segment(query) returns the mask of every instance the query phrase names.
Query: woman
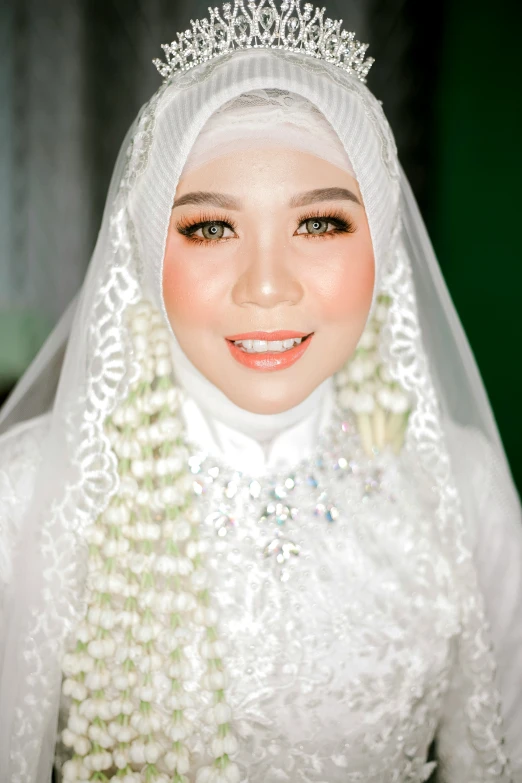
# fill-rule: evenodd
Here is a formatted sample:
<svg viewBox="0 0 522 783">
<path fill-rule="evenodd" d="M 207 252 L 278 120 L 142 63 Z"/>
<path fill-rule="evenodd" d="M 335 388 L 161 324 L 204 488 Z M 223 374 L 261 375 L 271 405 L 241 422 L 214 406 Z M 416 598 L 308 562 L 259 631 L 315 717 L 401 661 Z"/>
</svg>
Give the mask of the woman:
<svg viewBox="0 0 522 783">
<path fill-rule="evenodd" d="M 521 594 L 522 542 L 519 508 L 486 397 L 397 158 L 393 139 L 380 107 L 365 87 L 364 50 L 309 8 L 285 3 L 279 12 L 272 6 L 227 7 L 168 50 L 164 84 L 140 114 L 124 143 L 112 182 L 99 240 L 76 308 L 52 412 L 10 428 L 2 439 L 4 603 L 1 690 L 0 779 L 8 781 L 49 781 L 52 767 L 63 780 L 186 781 L 424 781 L 435 769 L 443 781 L 522 780 L 521 628 L 516 612 Z M 4 428 L 41 407 L 55 373 L 57 336 L 4 412 Z M 434 740 L 437 761 L 427 760 Z"/>
</svg>

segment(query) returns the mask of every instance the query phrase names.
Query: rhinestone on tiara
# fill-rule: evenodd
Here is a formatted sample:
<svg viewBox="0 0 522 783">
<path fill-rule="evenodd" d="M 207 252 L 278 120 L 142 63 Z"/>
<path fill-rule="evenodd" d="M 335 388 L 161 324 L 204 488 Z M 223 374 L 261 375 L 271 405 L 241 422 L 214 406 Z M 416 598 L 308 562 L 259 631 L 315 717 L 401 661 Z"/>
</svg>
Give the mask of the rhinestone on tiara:
<svg viewBox="0 0 522 783">
<path fill-rule="evenodd" d="M 217 7 L 209 8 L 209 18 L 190 22 L 192 28 L 176 35 L 178 40 L 162 46 L 166 60 L 154 59 L 153 63 L 166 82 L 175 72 L 184 71 L 223 54 L 239 49 L 259 48 L 268 49 L 279 49 L 306 54 L 335 65 L 352 74 L 364 84 L 374 59 L 365 57 L 368 46 L 357 41 L 354 33 L 341 29 L 342 20 L 336 21 L 324 17 L 325 8 L 314 8 L 310 2 L 301 7 L 301 0 L 283 0 L 279 11 L 273 0 L 248 1 L 245 8 L 244 0 L 223 3 L 221 14 Z"/>
</svg>

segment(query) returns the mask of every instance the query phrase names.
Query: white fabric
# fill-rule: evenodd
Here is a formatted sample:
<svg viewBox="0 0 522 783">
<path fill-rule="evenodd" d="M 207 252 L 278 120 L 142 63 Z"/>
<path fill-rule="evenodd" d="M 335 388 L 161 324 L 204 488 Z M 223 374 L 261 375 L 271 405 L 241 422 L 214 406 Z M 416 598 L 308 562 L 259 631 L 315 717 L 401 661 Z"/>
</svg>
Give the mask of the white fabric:
<svg viewBox="0 0 522 783">
<path fill-rule="evenodd" d="M 332 127 L 321 112 L 309 101 L 297 95 L 267 104 L 266 97 L 271 91 L 250 93 L 226 104 L 212 115 L 201 130 L 190 152 L 183 169 L 182 176 L 216 158 L 250 149 L 256 146 L 290 148 L 314 155 L 354 175 L 353 169 L 346 151 Z"/>
<path fill-rule="evenodd" d="M 363 486 L 353 478 L 338 487 L 355 523 L 346 525 L 344 545 L 337 526 L 322 540 L 309 509 L 310 535 L 304 545 L 315 554 L 311 583 L 305 582 L 306 621 L 292 623 L 292 595 L 272 580 L 267 603 L 257 591 L 263 575 L 252 551 L 238 547 L 242 560 L 251 557 L 253 583 L 245 590 L 243 574 L 231 583 L 229 604 L 216 563 L 216 595 L 225 613 L 225 630 L 238 634 L 230 672 L 240 678 L 230 687 L 251 743 L 242 746 L 243 762 L 260 764 L 251 781 L 274 779 L 345 780 L 419 781 L 426 778 L 425 749 L 437 728 L 448 781 L 509 781 L 506 751 L 516 780 L 522 780 L 522 700 L 516 672 L 520 648 L 513 611 L 519 600 L 520 512 L 485 393 L 397 159 L 393 139 L 379 104 L 362 84 L 334 67 L 301 55 L 253 50 L 227 56 L 181 74 L 158 92 L 140 114 L 116 173 L 99 239 L 74 318 L 52 416 L 39 437 L 41 459 L 30 500 L 24 505 L 25 492 L 14 493 L 20 542 L 6 596 L 7 614 L 1 662 L 0 713 L 9 730 L 0 732 L 0 779 L 16 783 L 48 781 L 55 751 L 60 681 L 60 654 L 81 613 L 85 558 L 81 532 L 104 508 L 117 486 L 116 464 L 103 431 L 103 420 L 126 395 L 134 370 L 123 319 L 126 308 L 146 293 L 161 307 L 161 264 L 172 202 L 178 178 L 197 135 L 212 112 L 239 94 L 263 88 L 306 97 L 323 112 L 349 153 L 367 211 L 377 264 L 377 286 L 394 298 L 382 348 L 390 372 L 412 396 L 415 406 L 403 455 L 382 465 L 391 492 L 357 506 Z M 473 530 L 481 542 L 488 541 L 490 519 L 478 505 L 475 485 L 477 449 L 466 450 L 460 424 L 473 424 L 489 474 L 499 547 L 493 559 L 483 543 L 472 556 Z M 273 681 L 263 677 L 278 648 L 277 639 L 295 653 Z M 297 722 L 300 733 L 319 729 L 315 746 L 308 735 L 300 760 L 292 727 Z M 247 644 L 258 665 L 255 688 L 240 657 Z M 266 684 L 269 713 L 256 712 Z M 450 707 L 443 699 L 450 677 L 455 697 Z M 512 575 L 494 564 L 513 556 Z M 345 627 L 336 607 L 354 614 Z M 485 608 L 489 611 L 494 648 L 492 657 Z M 496 684 L 500 688 L 503 725 L 499 721 Z M 491 611 L 503 618 L 506 605 L 508 622 L 492 622 Z M 340 753 L 340 730 L 351 749 Z M 281 765 L 292 756 L 297 766 L 285 771 Z M 327 753 L 328 766 L 321 766 L 316 754 Z M 271 756 L 278 759 L 274 774 L 267 767 Z M 366 572 L 374 576 L 357 593 Z M 253 633 L 263 647 L 251 649 Z M 18 410 L 16 400 L 10 411 L 13 422 Z M 327 672 L 322 662 L 337 662 Z"/>
<path fill-rule="evenodd" d="M 229 406 L 215 405 L 215 398 L 197 403 L 195 397 L 187 397 L 182 406 L 182 412 L 185 423 L 187 440 L 206 452 L 223 456 L 231 467 L 258 478 L 268 471 L 290 464 L 296 464 L 304 457 L 310 456 L 315 449 L 319 433 L 324 430 L 333 410 L 333 385 L 330 380 L 313 393 L 298 407 L 272 416 L 251 413 L 239 408 L 229 401 Z"/>
<path fill-rule="evenodd" d="M 244 565 L 257 563 L 245 554 L 246 543 L 225 549 L 225 558 L 234 558 L 232 583 L 220 584 L 216 594 L 224 608 L 225 627 L 234 637 L 243 623 L 245 630 L 235 647 L 231 669 L 235 682 L 235 693 L 251 771 L 250 781 L 278 780 L 344 783 L 358 767 L 368 783 L 393 780 L 393 766 L 371 777 L 365 764 L 368 755 L 378 747 L 375 737 L 389 728 L 392 715 L 400 708 L 405 720 L 409 722 L 411 705 L 396 702 L 398 692 L 407 697 L 407 687 L 397 688 L 397 661 L 384 657 L 370 668 L 371 681 L 386 689 L 388 701 L 374 699 L 369 680 L 361 680 L 357 717 L 343 695 L 354 690 L 349 678 L 343 692 L 336 670 L 347 671 L 334 660 L 340 655 L 352 665 L 360 643 L 364 645 L 364 658 L 370 648 L 378 654 L 388 634 L 398 635 L 409 668 L 425 641 L 443 651 L 448 628 L 433 634 L 433 614 L 428 613 L 430 625 L 423 634 L 417 614 L 412 628 L 402 612 L 384 627 L 380 616 L 365 626 L 364 635 L 356 632 L 359 621 L 348 615 L 354 604 L 353 589 L 344 601 L 341 590 L 330 591 L 339 568 L 354 574 L 353 558 L 347 559 L 347 539 L 325 538 L 313 531 L 313 556 L 306 580 L 312 584 L 314 609 L 306 611 L 306 586 L 301 582 L 286 582 L 286 606 L 281 604 L 281 590 L 271 571 L 265 572 L 257 565 L 245 571 Z M 487 595 L 494 596 L 494 617 L 503 626 L 502 645 L 496 650 L 500 658 L 510 664 L 507 685 L 513 694 L 509 724 L 516 729 L 520 721 L 519 685 L 521 626 L 516 609 L 522 602 L 522 559 L 520 555 L 520 531 L 513 527 L 509 508 L 499 513 L 496 495 L 501 488 L 485 468 L 492 458 L 484 441 L 471 432 L 456 432 L 462 455 L 462 473 L 478 492 L 473 515 L 475 547 L 491 547 L 490 529 L 495 528 L 495 560 L 482 587 Z M 14 542 L 20 531 L 20 520 L 27 507 L 50 417 L 43 417 L 18 427 L 0 440 L 2 579 L 7 577 Z M 467 737 L 465 717 L 463 713 L 465 690 L 460 667 L 453 661 L 450 691 L 441 700 L 437 736 L 438 782 L 447 783 L 481 780 L 469 775 L 475 756 Z M 430 517 L 426 518 L 426 538 L 421 538 L 417 519 L 410 528 L 407 522 L 418 513 L 419 496 L 410 490 L 401 493 L 400 542 L 408 551 L 434 544 L 429 534 Z M 364 709 L 378 717 L 379 704 L 386 708 L 376 720 L 373 744 L 358 744 L 357 729 L 364 720 Z M 268 612 L 259 604 L 258 583 L 268 576 L 272 600 L 277 601 L 278 610 Z M 371 522 L 382 537 L 381 556 L 390 551 L 390 537 L 383 534 L 391 518 L 385 511 Z M 335 632 L 325 629 L 323 617 L 332 599 L 337 607 Z M 315 740 L 302 741 L 308 729 L 302 716 L 314 713 Z M 426 723 L 426 706 L 433 697 L 425 691 L 415 714 Z M 406 595 L 411 594 L 411 556 L 401 578 Z M 416 775 L 408 780 L 422 780 L 430 769 L 419 756 Z M 365 569 L 379 551 L 374 542 L 373 556 L 368 548 L 358 566 Z M 380 592 L 374 588 L 368 592 L 368 618 L 373 618 L 371 602 L 378 601 Z M 412 482 L 417 477 L 415 466 L 404 465 L 402 483 L 410 470 Z M 518 755 L 514 781 L 522 780 L 522 756 Z M 382 583 L 383 606 L 388 606 L 389 581 Z M 413 689 L 424 686 L 412 676 L 403 684 Z M 511 562 L 510 581 L 501 579 L 506 561 Z M 310 641 L 321 639 L 321 646 L 310 655 Z M 224 579 L 226 572 L 221 558 L 217 567 Z M 441 592 L 438 586 L 431 599 L 441 601 Z M 363 518 L 366 528 L 371 520 L 370 513 Z M 514 748 L 521 743 L 515 734 Z M 424 660 L 431 658 L 424 647 Z M 399 488 L 394 474 L 393 487 Z"/>
</svg>

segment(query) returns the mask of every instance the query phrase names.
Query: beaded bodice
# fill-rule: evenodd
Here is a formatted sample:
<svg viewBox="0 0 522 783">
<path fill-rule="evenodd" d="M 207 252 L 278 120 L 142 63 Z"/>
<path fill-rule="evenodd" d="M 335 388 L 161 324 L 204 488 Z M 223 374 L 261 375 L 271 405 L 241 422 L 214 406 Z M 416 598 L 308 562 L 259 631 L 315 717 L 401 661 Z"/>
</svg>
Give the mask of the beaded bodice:
<svg viewBox="0 0 522 783">
<path fill-rule="evenodd" d="M 458 609 L 451 600 L 451 569 L 438 542 L 433 522 L 434 495 L 406 453 L 399 457 L 389 452 L 367 459 L 350 422 L 336 420 L 314 457 L 293 469 L 253 480 L 194 450 L 189 460 L 203 517 L 199 534 L 207 546 L 207 565 L 224 644 L 229 696 L 239 747 L 237 762 L 246 781 L 329 781 L 427 781 L 433 767 L 426 757 L 435 732 L 453 658 L 452 639 L 458 632 Z M 193 671 L 185 686 L 198 695 L 191 749 L 197 767 L 211 734 L 204 717 L 210 703 L 198 686 L 204 673 L 196 652 L 202 631 L 194 639 Z M 169 679 L 158 674 L 156 685 L 166 698 Z M 62 701 L 62 720 L 66 720 L 67 700 Z"/>
<path fill-rule="evenodd" d="M 228 642 L 229 695 L 240 740 L 239 764 L 248 772 L 248 781 L 410 781 L 427 780 L 433 766 L 425 762 L 438 720 L 441 697 L 446 688 L 452 655 L 452 637 L 458 630 L 457 608 L 451 600 L 451 571 L 439 545 L 433 523 L 433 496 L 406 455 L 383 454 L 371 460 L 364 456 L 349 425 L 339 423 L 333 446 L 296 470 L 258 482 L 221 469 L 211 462 L 192 459 L 196 480 L 202 487 L 206 515 L 202 531 L 211 544 L 208 560 L 221 619 L 221 637 Z"/>
</svg>

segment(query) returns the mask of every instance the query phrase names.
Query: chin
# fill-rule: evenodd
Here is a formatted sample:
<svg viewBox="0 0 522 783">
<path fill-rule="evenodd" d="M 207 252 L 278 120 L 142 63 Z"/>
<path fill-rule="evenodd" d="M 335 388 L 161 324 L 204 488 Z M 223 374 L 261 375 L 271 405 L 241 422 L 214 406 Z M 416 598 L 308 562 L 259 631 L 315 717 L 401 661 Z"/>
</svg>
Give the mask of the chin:
<svg viewBox="0 0 522 783">
<path fill-rule="evenodd" d="M 288 388 L 287 384 L 266 384 L 256 383 L 248 390 L 244 387 L 239 390 L 235 388 L 221 388 L 224 394 L 235 404 L 239 407 L 252 413 L 268 415 L 282 413 L 297 406 L 307 398 L 317 386 L 312 386 L 300 389 L 298 393 L 295 388 Z"/>
</svg>

